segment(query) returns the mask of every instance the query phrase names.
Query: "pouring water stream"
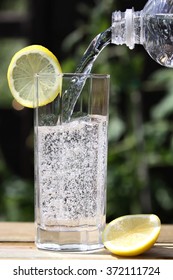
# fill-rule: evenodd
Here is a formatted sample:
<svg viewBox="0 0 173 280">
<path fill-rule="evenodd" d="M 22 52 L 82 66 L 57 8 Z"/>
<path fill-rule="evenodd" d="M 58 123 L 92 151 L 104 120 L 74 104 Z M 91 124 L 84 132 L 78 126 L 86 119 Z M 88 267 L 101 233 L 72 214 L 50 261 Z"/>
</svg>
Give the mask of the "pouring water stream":
<svg viewBox="0 0 173 280">
<path fill-rule="evenodd" d="M 63 112 L 63 120 L 67 122 L 70 118 L 73 112 L 73 110 L 82 90 L 84 85 L 87 78 L 87 76 L 91 71 L 94 62 L 103 49 L 109 44 L 111 43 L 111 37 L 112 31 L 111 27 L 105 31 L 99 34 L 94 38 L 85 52 L 81 60 L 81 61 L 76 70 L 76 74 L 81 73 L 87 74 L 85 76 L 81 75 L 81 77 L 75 77 L 75 74 L 71 82 L 69 87 L 63 94 L 63 103 L 65 104 Z"/>
</svg>

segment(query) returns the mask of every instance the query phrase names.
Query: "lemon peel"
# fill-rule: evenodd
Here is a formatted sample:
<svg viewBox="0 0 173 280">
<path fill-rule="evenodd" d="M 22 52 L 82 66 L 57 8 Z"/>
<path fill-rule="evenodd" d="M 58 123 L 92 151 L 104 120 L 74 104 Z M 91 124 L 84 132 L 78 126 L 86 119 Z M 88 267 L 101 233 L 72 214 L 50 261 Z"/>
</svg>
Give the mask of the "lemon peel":
<svg viewBox="0 0 173 280">
<path fill-rule="evenodd" d="M 128 215 L 120 217 L 114 220 L 107 225 L 104 230 L 102 235 L 103 241 L 104 246 L 110 251 L 115 254 L 122 256 L 135 256 L 141 254 L 151 248 L 156 241 L 160 233 L 161 228 L 161 224 L 160 220 L 157 215 L 151 214 L 141 214 L 137 215 Z"/>
<path fill-rule="evenodd" d="M 53 53 L 46 48 L 40 45 L 32 45 L 24 48 L 18 51 L 12 58 L 8 68 L 7 74 L 7 78 L 10 90 L 13 96 L 17 102 L 26 107 L 33 108 L 37 106 L 42 106 L 47 104 L 54 100 L 61 91 L 61 87 L 62 79 L 61 75 L 62 71 L 60 64 L 58 60 Z M 37 104 L 35 94 L 36 92 L 35 87 L 36 79 L 36 75 L 42 74 L 38 80 L 39 85 L 39 91 L 38 102 Z"/>
</svg>

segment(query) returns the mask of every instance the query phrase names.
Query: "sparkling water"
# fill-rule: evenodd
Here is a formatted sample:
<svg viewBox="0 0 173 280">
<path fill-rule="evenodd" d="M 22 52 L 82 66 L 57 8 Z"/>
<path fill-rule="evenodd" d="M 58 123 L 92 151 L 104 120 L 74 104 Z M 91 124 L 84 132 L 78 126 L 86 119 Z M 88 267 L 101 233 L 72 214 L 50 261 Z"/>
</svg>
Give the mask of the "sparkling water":
<svg viewBox="0 0 173 280">
<path fill-rule="evenodd" d="M 61 227 L 61 230 L 70 230 L 69 227 L 73 228 L 88 225 L 94 228 L 104 223 L 105 217 L 105 196 L 106 180 L 107 150 L 107 118 L 104 116 L 93 115 L 66 123 L 61 125 L 53 126 L 42 126 L 38 127 L 38 154 L 40 197 L 40 228 L 47 230 L 55 230 Z"/>
<path fill-rule="evenodd" d="M 75 73 L 68 86 L 65 84 L 66 89 L 62 94 L 61 98 L 63 115 L 62 113 L 60 120 L 55 121 L 55 116 L 51 114 L 46 113 L 45 118 L 37 115 L 39 124 L 37 128 L 36 158 L 38 169 L 36 170 L 37 184 L 37 209 L 36 214 L 38 223 L 37 230 L 37 247 L 42 249 L 57 250 L 73 250 L 78 251 L 98 249 L 103 247 L 101 235 L 106 221 L 106 186 L 107 164 L 107 116 L 97 115 L 89 115 L 82 117 L 71 118 L 74 108 L 86 82 L 87 76 L 90 72 L 94 62 L 103 48 L 109 44 L 111 39 L 111 32 L 109 28 L 108 30 L 98 35 L 91 43 L 84 55 L 79 66 L 77 68 L 76 73 L 87 74 L 78 76 Z M 101 102 L 98 106 L 103 105 L 102 110 L 107 105 Z M 101 95 L 107 89 L 102 89 Z"/>
</svg>

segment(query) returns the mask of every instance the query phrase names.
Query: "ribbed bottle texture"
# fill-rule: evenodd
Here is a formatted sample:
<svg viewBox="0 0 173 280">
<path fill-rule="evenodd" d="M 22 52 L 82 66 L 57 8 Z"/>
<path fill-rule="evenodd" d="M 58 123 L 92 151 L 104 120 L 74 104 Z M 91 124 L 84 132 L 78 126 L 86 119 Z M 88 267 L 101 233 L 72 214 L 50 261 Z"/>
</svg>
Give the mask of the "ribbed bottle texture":
<svg viewBox="0 0 173 280">
<path fill-rule="evenodd" d="M 173 67 L 173 0 L 149 0 L 146 4 L 142 11 L 136 12 L 132 9 L 127 9 L 125 12 L 115 11 L 112 16 L 112 43 L 119 45 L 126 44 L 130 49 L 134 48 L 135 44 L 142 44 L 151 57 L 160 64 L 169 67 Z"/>
</svg>

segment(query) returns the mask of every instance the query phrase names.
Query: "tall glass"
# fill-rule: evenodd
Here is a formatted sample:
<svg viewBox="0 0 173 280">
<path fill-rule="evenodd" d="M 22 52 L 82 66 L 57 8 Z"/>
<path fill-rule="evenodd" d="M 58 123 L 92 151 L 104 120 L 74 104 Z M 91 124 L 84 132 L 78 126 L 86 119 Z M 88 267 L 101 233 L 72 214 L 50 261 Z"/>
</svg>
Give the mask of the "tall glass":
<svg viewBox="0 0 173 280">
<path fill-rule="evenodd" d="M 62 74 L 62 93 L 52 102 L 47 105 L 35 108 L 35 179 L 36 201 L 35 209 L 37 230 L 36 239 L 36 246 L 41 249 L 72 251 L 87 251 L 102 248 L 102 232 L 105 225 L 106 213 L 106 190 L 107 168 L 107 137 L 108 115 L 109 81 L 109 75 Z M 73 111 L 71 118 L 67 120 L 64 116 L 67 105 L 67 101 L 64 97 L 74 77 L 85 81 L 82 91 Z M 38 80 L 45 78 L 38 75 L 36 83 L 37 97 L 40 90 Z"/>
</svg>

